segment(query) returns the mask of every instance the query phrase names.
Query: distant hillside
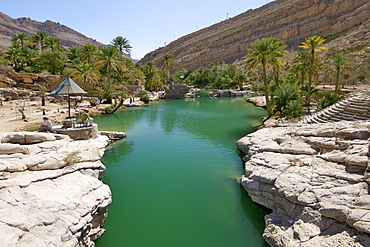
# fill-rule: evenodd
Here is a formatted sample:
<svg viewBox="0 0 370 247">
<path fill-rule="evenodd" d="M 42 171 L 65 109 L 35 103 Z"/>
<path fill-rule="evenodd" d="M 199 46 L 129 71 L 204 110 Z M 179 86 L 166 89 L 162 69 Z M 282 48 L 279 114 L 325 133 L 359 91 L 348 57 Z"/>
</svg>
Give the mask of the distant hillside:
<svg viewBox="0 0 370 247">
<path fill-rule="evenodd" d="M 1 12 L 0 13 L 0 48 L 5 49 L 11 45 L 11 39 L 14 34 L 20 32 L 26 33 L 30 35 L 35 33 L 39 30 L 42 30 L 46 32 L 50 35 L 59 38 L 62 45 L 66 47 L 70 47 L 74 46 L 78 47 L 85 44 L 90 44 L 98 46 L 103 44 L 93 39 L 89 38 L 82 34 L 68 27 L 52 21 L 48 20 L 44 22 L 40 22 L 32 20 L 29 18 L 22 18 L 14 19 Z"/>
<path fill-rule="evenodd" d="M 180 70 L 181 68 L 194 69 L 202 66 L 206 66 L 210 63 L 215 63 L 222 60 L 228 63 L 232 63 L 243 58 L 246 54 L 250 44 L 254 40 L 266 37 L 275 37 L 284 41 L 290 49 L 297 49 L 297 46 L 307 37 L 314 35 L 319 35 L 330 40 L 332 40 L 347 34 L 354 29 L 361 29 L 362 25 L 368 24 L 370 13 L 370 5 L 369 0 L 276 0 L 257 9 L 247 11 L 237 16 L 177 39 L 166 46 L 158 49 L 145 55 L 146 56 L 139 62 L 143 64 L 149 61 L 157 62 L 164 54 L 169 53 L 173 55 L 177 62 L 175 70 Z M 369 44 L 368 35 L 356 37 L 363 40 Z"/>
</svg>

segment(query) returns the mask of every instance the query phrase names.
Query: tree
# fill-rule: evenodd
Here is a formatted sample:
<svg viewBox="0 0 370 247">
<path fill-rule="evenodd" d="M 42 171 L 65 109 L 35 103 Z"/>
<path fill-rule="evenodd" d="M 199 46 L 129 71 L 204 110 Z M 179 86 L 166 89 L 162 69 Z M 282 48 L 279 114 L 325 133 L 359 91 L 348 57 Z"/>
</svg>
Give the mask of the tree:
<svg viewBox="0 0 370 247">
<path fill-rule="evenodd" d="M 129 40 L 126 39 L 121 36 L 116 36 L 118 37 L 114 38 L 112 42 L 110 43 L 114 46 L 122 53 L 126 52 L 126 53 L 130 54 L 132 46 L 130 44 Z"/>
<path fill-rule="evenodd" d="M 165 82 L 168 82 L 170 75 L 169 69 L 172 68 L 175 64 L 175 59 L 174 59 L 172 54 L 171 54 L 165 53 L 167 54 L 164 54 L 162 58 L 161 58 L 159 62 L 161 70 L 161 73 L 163 77 Z"/>
<path fill-rule="evenodd" d="M 46 38 L 45 36 L 44 43 L 44 48 L 48 48 L 49 50 L 54 51 L 59 50 L 59 42 L 60 42 L 58 38 L 56 37 L 51 36 L 47 36 Z"/>
<path fill-rule="evenodd" d="M 140 85 L 145 82 L 145 76 L 139 63 L 134 63 L 130 60 L 128 59 L 124 59 L 127 69 L 127 71 L 124 75 L 123 79 L 125 82 L 126 83 L 130 85 Z"/>
<path fill-rule="evenodd" d="M 79 50 L 80 49 L 75 46 L 73 46 L 69 48 L 68 49 L 66 54 L 69 60 L 73 63 L 73 61 L 74 61 L 78 60 L 79 56 L 78 52 Z"/>
<path fill-rule="evenodd" d="M 309 58 L 309 54 L 307 50 L 303 50 L 298 53 L 298 55 L 293 59 L 293 63 L 291 68 L 290 71 L 295 77 L 295 78 L 298 82 L 298 85 L 303 85 L 307 77 L 309 68 L 309 63 L 310 59 Z"/>
<path fill-rule="evenodd" d="M 282 66 L 282 57 L 284 57 L 286 53 L 285 49 L 285 45 L 279 40 L 275 38 L 262 38 L 264 39 L 254 41 L 251 45 L 252 48 L 248 49 L 248 53 L 246 57 L 246 65 L 248 70 L 254 70 L 258 68 L 258 67 L 262 67 L 262 75 L 264 86 L 266 102 L 266 106 L 269 116 L 272 116 L 272 112 L 270 104 L 270 100 L 269 83 L 267 77 L 267 71 L 269 67 L 275 68 L 276 69 L 280 69 Z"/>
<path fill-rule="evenodd" d="M 99 72 L 95 70 L 92 64 L 86 63 L 81 63 L 73 66 L 73 71 L 70 75 L 71 78 L 76 81 L 82 83 L 84 87 L 88 89 L 88 91 L 91 91 L 98 82 L 99 82 L 100 76 Z"/>
<path fill-rule="evenodd" d="M 25 67 L 23 68 L 29 72 L 33 72 L 37 71 L 37 68 L 35 68 L 35 62 L 34 62 L 38 55 L 38 53 L 36 50 L 29 48 L 25 48 L 27 49 L 23 49 L 21 53 L 23 64 L 28 67 Z"/>
<path fill-rule="evenodd" d="M 243 83 L 246 82 L 247 78 L 245 74 L 243 73 L 239 73 L 235 75 L 234 80 L 237 85 L 238 85 L 239 89 L 239 90 L 243 90 Z"/>
<path fill-rule="evenodd" d="M 63 71 L 65 66 L 65 63 L 67 60 L 66 56 L 61 52 L 57 51 L 48 51 L 41 53 L 37 59 L 37 61 L 41 68 L 46 70 L 50 72 L 52 74 L 62 74 Z"/>
<path fill-rule="evenodd" d="M 303 49 L 309 50 L 309 56 L 310 60 L 309 60 L 308 81 L 307 96 L 306 100 L 306 104 L 310 105 L 311 100 L 312 82 L 314 71 L 314 66 L 317 60 L 316 53 L 328 48 L 322 46 L 322 45 L 325 41 L 325 39 L 324 39 L 319 36 L 313 36 L 306 38 L 304 42 L 303 41 L 299 47 Z"/>
<path fill-rule="evenodd" d="M 5 55 L 5 59 L 7 59 L 12 67 L 13 67 L 16 72 L 18 72 L 23 68 L 22 63 L 21 58 L 22 60 L 22 55 L 21 50 L 18 49 L 14 47 L 10 47 L 6 52 Z"/>
<path fill-rule="evenodd" d="M 18 48 L 23 50 L 25 47 L 25 43 L 27 40 L 27 34 L 22 32 L 18 33 L 16 33 L 12 38 L 12 42 L 14 47 Z"/>
<path fill-rule="evenodd" d="M 352 69 L 352 64 L 349 60 L 345 53 L 335 53 L 332 55 L 332 59 L 329 64 L 329 68 L 331 72 L 331 74 L 335 79 L 335 88 L 334 97 L 338 97 L 339 96 L 340 80 L 345 74 L 351 74 L 350 69 L 351 67 Z"/>
<path fill-rule="evenodd" d="M 158 69 L 156 65 L 152 62 L 151 61 L 147 62 L 143 68 L 143 72 L 144 72 L 146 79 L 145 85 L 145 89 L 149 91 L 154 91 L 159 90 L 164 87 L 163 86 L 160 81 L 160 77 L 158 73 Z"/>
<path fill-rule="evenodd" d="M 97 60 L 95 64 L 96 68 L 100 70 L 101 70 L 101 72 L 105 73 L 109 81 L 113 72 L 124 71 L 125 71 L 126 67 L 120 54 L 116 49 L 114 46 L 99 46 L 98 51 L 96 56 Z"/>
<path fill-rule="evenodd" d="M 44 31 L 40 30 L 39 29 L 36 33 L 31 36 L 31 41 L 37 45 L 39 46 L 40 51 L 41 53 L 44 49 L 44 44 L 45 38 L 49 36 L 49 34 Z"/>
<path fill-rule="evenodd" d="M 172 54 L 166 53 L 166 55 L 165 53 L 161 59 L 160 59 L 159 63 L 161 68 L 164 68 L 169 69 L 175 65 L 176 60 L 174 59 Z"/>
<path fill-rule="evenodd" d="M 81 56 L 81 60 L 87 63 L 93 63 L 94 61 L 97 50 L 96 46 L 89 44 L 85 44 L 79 48 L 79 53 L 78 51 L 80 58 Z"/>
</svg>

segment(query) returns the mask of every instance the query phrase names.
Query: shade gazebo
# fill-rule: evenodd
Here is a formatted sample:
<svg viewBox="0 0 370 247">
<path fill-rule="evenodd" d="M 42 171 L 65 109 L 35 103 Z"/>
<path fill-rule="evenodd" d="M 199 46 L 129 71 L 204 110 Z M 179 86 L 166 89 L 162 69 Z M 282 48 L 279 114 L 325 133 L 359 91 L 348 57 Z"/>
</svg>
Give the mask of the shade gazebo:
<svg viewBox="0 0 370 247">
<path fill-rule="evenodd" d="M 49 94 L 54 95 L 67 95 L 68 97 L 68 118 L 71 118 L 70 113 L 70 95 L 76 95 L 87 94 L 87 92 L 83 90 L 80 86 L 69 77 L 67 77 L 59 86 L 57 89 L 54 90 Z"/>
</svg>

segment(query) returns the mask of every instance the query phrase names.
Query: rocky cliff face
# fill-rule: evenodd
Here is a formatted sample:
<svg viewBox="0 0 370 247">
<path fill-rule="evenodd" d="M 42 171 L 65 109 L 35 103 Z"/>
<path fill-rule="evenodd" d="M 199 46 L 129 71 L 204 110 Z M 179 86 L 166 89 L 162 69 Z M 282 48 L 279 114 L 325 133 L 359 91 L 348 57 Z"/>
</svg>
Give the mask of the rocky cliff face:
<svg viewBox="0 0 370 247">
<path fill-rule="evenodd" d="M 5 49 L 11 45 L 11 38 L 15 33 L 22 32 L 26 33 L 30 35 L 35 33 L 39 30 L 42 30 L 46 32 L 50 35 L 59 38 L 62 45 L 68 47 L 76 46 L 77 47 L 88 43 L 97 46 L 102 44 L 93 39 L 89 38 L 82 34 L 68 27 L 52 21 L 48 20 L 44 22 L 40 22 L 32 20 L 29 18 L 22 18 L 14 19 L 0 12 L 0 48 Z"/>
<path fill-rule="evenodd" d="M 232 63 L 245 56 L 250 43 L 257 39 L 268 37 L 275 37 L 281 39 L 290 47 L 295 47 L 299 44 L 307 37 L 314 35 L 320 35 L 324 37 L 336 35 L 340 35 L 351 29 L 369 21 L 370 11 L 369 0 L 363 0 L 353 1 L 345 0 L 276 0 L 260 8 L 254 10 L 250 10 L 235 17 L 180 38 L 166 46 L 147 54 L 140 62 L 144 63 L 148 61 L 158 61 L 164 54 L 169 53 L 173 55 L 177 62 L 176 70 L 183 68 L 191 69 L 207 65 L 212 62 L 216 62 L 222 60 L 228 63 Z"/>
<path fill-rule="evenodd" d="M 267 242 L 272 246 L 369 246 L 370 240 L 370 203 L 369 186 L 370 178 L 369 173 L 370 121 L 358 121 L 356 122 L 340 122 L 336 123 L 291 125 L 270 127 L 261 129 L 241 139 L 237 143 L 238 149 L 245 153 L 245 174 L 240 181 L 254 201 L 274 211 L 265 217 L 266 226 L 264 236 Z"/>
<path fill-rule="evenodd" d="M 94 246 L 93 240 L 99 238 L 104 231 L 103 226 L 107 208 L 111 201 L 111 193 L 109 187 L 100 181 L 106 168 L 100 161 L 107 143 L 107 137 L 101 136 L 95 139 L 80 141 L 72 141 L 68 136 L 43 133 L 16 132 L 14 133 L 1 133 L 0 154 L 0 232 L 1 246 Z"/>
<path fill-rule="evenodd" d="M 65 78 L 61 76 L 57 75 L 36 74 L 34 73 L 18 73 L 13 70 L 10 66 L 0 65 L 0 88 L 9 88 L 13 87 L 31 89 L 31 90 L 40 91 L 40 85 L 43 85 L 50 91 L 56 88 Z"/>
</svg>

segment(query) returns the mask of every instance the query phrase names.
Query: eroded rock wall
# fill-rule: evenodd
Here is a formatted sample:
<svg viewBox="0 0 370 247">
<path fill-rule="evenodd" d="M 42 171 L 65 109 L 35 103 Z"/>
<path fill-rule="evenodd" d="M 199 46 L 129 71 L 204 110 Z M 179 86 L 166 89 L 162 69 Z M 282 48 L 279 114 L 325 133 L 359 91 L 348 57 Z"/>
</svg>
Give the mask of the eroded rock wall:
<svg viewBox="0 0 370 247">
<path fill-rule="evenodd" d="M 56 75 L 50 75 L 30 73 L 19 73 L 15 72 L 10 66 L 0 65 L 0 88 L 10 88 L 15 87 L 29 89 L 37 91 L 41 90 L 40 89 L 40 85 L 44 85 L 49 92 L 54 89 L 62 82 L 64 78 L 60 76 Z"/>
<path fill-rule="evenodd" d="M 93 240 L 99 238 L 104 231 L 103 225 L 107 214 L 107 208 L 111 201 L 111 193 L 109 187 L 100 181 L 106 168 L 100 161 L 108 141 L 107 137 L 101 136 L 95 139 L 80 141 L 72 141 L 68 136 L 46 133 L 16 132 L 12 133 L 1 133 L 0 154 L 0 232 L 1 246 L 94 246 Z"/>
<path fill-rule="evenodd" d="M 355 122 L 342 122 L 322 124 L 290 125 L 269 127 L 263 128 L 237 141 L 237 148 L 245 153 L 245 174 L 240 181 L 254 201 L 274 211 L 265 217 L 266 227 L 264 233 L 264 239 L 272 246 L 369 246 L 370 240 L 370 221 L 369 168 L 370 121 L 359 121 Z"/>
<path fill-rule="evenodd" d="M 177 39 L 166 46 L 149 53 L 139 62 L 144 64 L 148 61 L 158 61 L 167 53 L 172 54 L 176 60 L 176 65 L 173 70 L 181 70 L 182 68 L 193 69 L 223 60 L 227 63 L 231 63 L 245 56 L 251 42 L 262 38 L 273 37 L 281 39 L 291 48 L 295 48 L 308 37 L 314 35 L 320 35 L 324 37 L 332 35 L 339 35 L 343 32 L 369 21 L 370 11 L 369 0 L 358 0 L 354 1 L 346 0 L 276 0 L 257 9 L 247 11 L 237 16 Z"/>
</svg>

